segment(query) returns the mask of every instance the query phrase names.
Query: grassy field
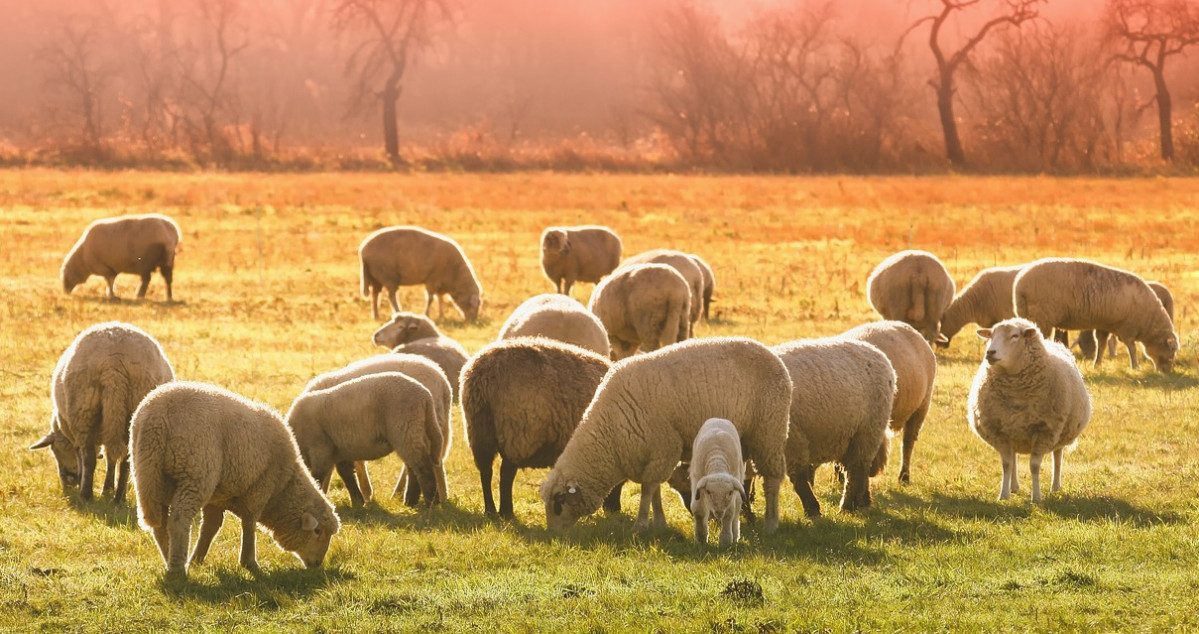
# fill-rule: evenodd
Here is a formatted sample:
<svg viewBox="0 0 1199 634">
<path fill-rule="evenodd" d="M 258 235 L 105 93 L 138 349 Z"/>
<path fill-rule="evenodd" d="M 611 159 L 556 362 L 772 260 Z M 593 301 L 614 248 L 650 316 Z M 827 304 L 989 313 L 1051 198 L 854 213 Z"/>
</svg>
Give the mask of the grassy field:
<svg viewBox="0 0 1199 634">
<path fill-rule="evenodd" d="M 409 631 L 926 631 L 1199 630 L 1193 599 L 1199 591 L 1199 349 L 1196 312 L 1199 282 L 1199 181 L 1020 178 L 804 178 L 568 175 L 341 174 L 255 175 L 6 171 L 0 179 L 0 393 L 6 413 L 0 427 L 0 630 Z M 344 522 L 323 569 L 308 571 L 260 534 L 259 559 L 265 573 L 256 579 L 237 565 L 238 526 L 229 521 L 189 584 L 166 583 L 152 538 L 136 526 L 136 509 L 62 495 L 50 454 L 25 450 L 49 428 L 49 374 L 78 330 L 115 318 L 137 324 L 160 339 L 179 377 L 216 383 L 284 411 L 311 376 L 377 352 L 368 339 L 376 325 L 358 290 L 356 247 L 369 231 L 392 224 L 415 223 L 456 237 L 472 260 L 484 286 L 483 319 L 471 326 L 448 314 L 441 327 L 473 352 L 494 338 L 507 313 L 529 295 L 551 290 L 537 263 L 538 235 L 547 224 L 609 224 L 624 237 L 626 254 L 664 245 L 701 254 L 717 271 L 715 318 L 697 336 L 745 335 L 770 343 L 829 335 L 875 317 L 864 297 L 865 277 L 879 260 L 906 247 L 940 254 L 960 287 L 982 267 L 1056 255 L 1088 256 L 1162 281 L 1174 290 L 1182 348 L 1176 375 L 1162 376 L 1147 362 L 1132 372 L 1125 360 L 1082 369 L 1093 397 L 1095 417 L 1066 463 L 1063 492 L 1032 506 L 1025 489 L 1010 502 L 997 503 L 1000 461 L 966 426 L 965 399 L 984 348 L 967 329 L 940 353 L 936 397 L 915 455 L 912 485 L 897 485 L 895 463 L 874 484 L 875 506 L 851 517 L 834 512 L 839 490 L 828 467 L 817 473 L 817 492 L 829 513 L 814 522 L 801 517 L 797 496 L 785 485 L 781 530 L 766 537 L 755 523 L 742 526 L 743 542 L 727 552 L 694 544 L 687 510 L 668 495 L 669 531 L 638 539 L 629 535 L 636 495 L 626 492 L 624 515 L 595 515 L 565 534 L 547 534 L 537 490 L 544 471 L 521 471 L 515 491 L 516 522 L 487 520 L 457 410 L 448 505 L 417 511 L 386 497 L 356 511 L 338 482 L 329 493 Z M 89 220 L 150 210 L 172 214 L 185 232 L 171 306 L 157 277 L 145 302 L 131 301 L 135 278 L 118 279 L 119 302 L 105 302 L 98 277 L 65 296 L 57 277 L 61 260 Z M 382 490 L 399 469 L 391 457 L 373 469 Z M 413 287 L 400 294 L 407 307 L 419 307 L 423 294 Z"/>
</svg>

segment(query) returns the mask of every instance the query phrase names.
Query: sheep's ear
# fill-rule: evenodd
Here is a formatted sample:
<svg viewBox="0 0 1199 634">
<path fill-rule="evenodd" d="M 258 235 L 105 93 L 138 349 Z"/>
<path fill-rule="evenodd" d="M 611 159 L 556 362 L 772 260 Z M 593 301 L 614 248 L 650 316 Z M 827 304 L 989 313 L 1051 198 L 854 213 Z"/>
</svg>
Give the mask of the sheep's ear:
<svg viewBox="0 0 1199 634">
<path fill-rule="evenodd" d="M 316 517 L 309 512 L 305 512 L 302 517 L 301 528 L 304 531 L 312 531 L 316 529 L 319 523 Z"/>
<path fill-rule="evenodd" d="M 35 450 L 48 447 L 52 445 L 57 436 L 57 431 L 51 431 L 35 443 L 28 448 L 31 450 Z"/>
<path fill-rule="evenodd" d="M 581 487 L 576 483 L 568 483 L 564 498 L 570 501 L 578 501 L 582 499 L 582 494 Z"/>
<path fill-rule="evenodd" d="M 693 494 L 693 501 L 696 501 L 702 499 L 702 494 L 704 489 L 701 487 L 697 487 Z"/>
<path fill-rule="evenodd" d="M 985 340 L 989 340 L 993 336 L 993 332 L 990 328 L 976 329 L 976 333 L 978 337 Z"/>
<path fill-rule="evenodd" d="M 1033 339 L 1038 331 L 1036 328 L 1027 328 L 1022 332 L 1024 339 Z"/>
<path fill-rule="evenodd" d="M 942 348 L 947 348 L 951 340 L 941 333 L 938 333 L 938 335 L 934 342 L 936 346 Z"/>
<path fill-rule="evenodd" d="M 744 501 L 746 497 L 746 492 L 743 483 L 740 481 L 736 481 L 736 490 L 740 493 L 742 501 Z"/>
</svg>

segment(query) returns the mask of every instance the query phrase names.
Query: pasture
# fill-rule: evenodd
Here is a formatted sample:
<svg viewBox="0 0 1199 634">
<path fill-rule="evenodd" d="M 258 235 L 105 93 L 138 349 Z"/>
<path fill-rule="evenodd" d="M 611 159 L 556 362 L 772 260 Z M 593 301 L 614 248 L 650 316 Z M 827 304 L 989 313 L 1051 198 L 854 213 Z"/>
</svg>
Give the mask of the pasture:
<svg viewBox="0 0 1199 634">
<path fill-rule="evenodd" d="M 186 174 L 31 171 L 0 171 L 0 400 L 0 631 L 344 631 L 928 631 L 1199 630 L 1194 604 L 1199 580 L 1199 179 L 908 178 L 508 174 Z M 606 223 L 623 236 L 626 256 L 661 245 L 701 254 L 718 276 L 712 320 L 696 336 L 745 335 L 769 343 L 830 335 L 875 317 L 864 296 L 865 278 L 876 263 L 901 248 L 923 248 L 939 255 L 961 288 L 980 268 L 1055 255 L 1089 257 L 1164 282 L 1173 290 L 1182 345 L 1175 375 L 1163 376 L 1146 361 L 1134 372 L 1123 355 L 1099 367 L 1081 366 L 1096 410 L 1075 451 L 1067 454 L 1063 490 L 1032 506 L 1026 485 L 1010 502 L 998 503 L 999 456 L 967 429 L 964 403 L 984 347 L 969 326 L 939 356 L 935 400 L 915 452 L 911 485 L 898 485 L 896 459 L 873 484 L 875 506 L 849 517 L 835 511 L 840 492 L 830 466 L 817 471 L 816 490 L 827 515 L 814 521 L 802 517 L 797 496 L 785 482 L 779 533 L 763 536 L 759 522 L 743 524 L 741 544 L 725 552 L 693 543 L 690 516 L 672 493 L 663 492 L 670 531 L 634 538 L 635 486 L 626 488 L 622 515 L 595 514 L 564 534 L 548 534 L 537 488 L 545 471 L 521 471 L 515 486 L 516 521 L 487 519 L 457 409 L 449 474 L 451 502 L 430 510 L 411 509 L 385 495 L 400 466 L 393 456 L 372 466 L 380 498 L 357 511 L 336 477 L 330 495 L 344 523 L 321 570 L 309 570 L 259 534 L 260 578 L 237 565 L 238 524 L 229 521 L 188 583 L 167 583 L 151 536 L 137 527 L 133 501 L 118 509 L 106 498 L 84 503 L 62 495 L 50 453 L 25 450 L 49 428 L 49 377 L 62 350 L 87 325 L 118 318 L 157 336 L 180 378 L 216 383 L 284 411 L 311 376 L 375 353 L 369 307 L 359 292 L 357 245 L 374 228 L 411 223 L 453 236 L 469 255 L 485 289 L 480 321 L 469 326 L 452 310 L 439 325 L 473 353 L 492 339 L 509 312 L 526 297 L 552 289 L 538 266 L 538 236 L 547 224 Z M 156 274 L 145 302 L 132 301 L 136 278 L 118 278 L 119 302 L 105 302 L 99 277 L 64 295 L 58 277 L 62 258 L 91 219 L 150 210 L 172 215 L 184 229 L 171 305 Z M 405 308 L 420 308 L 424 293 L 412 286 L 400 292 Z M 581 283 L 573 294 L 585 301 L 593 286 Z"/>
</svg>

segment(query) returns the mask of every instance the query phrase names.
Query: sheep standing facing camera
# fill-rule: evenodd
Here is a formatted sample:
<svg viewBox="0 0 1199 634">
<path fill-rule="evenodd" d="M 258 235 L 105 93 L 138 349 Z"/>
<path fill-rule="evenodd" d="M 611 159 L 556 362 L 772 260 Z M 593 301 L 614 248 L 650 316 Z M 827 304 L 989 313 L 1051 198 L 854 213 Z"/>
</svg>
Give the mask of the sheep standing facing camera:
<svg viewBox="0 0 1199 634">
<path fill-rule="evenodd" d="M 1090 397 L 1071 353 L 1058 342 L 1044 340 L 1035 323 L 1017 318 L 1001 322 L 990 329 L 979 329 L 979 336 L 989 341 L 985 357 L 976 375 L 969 394 L 967 410 L 970 428 L 999 453 L 1003 471 L 999 499 L 1006 500 L 1019 489 L 1016 474 L 1016 454 L 1029 453 L 1033 502 L 1041 501 L 1040 468 L 1043 455 L 1051 452 L 1055 458 L 1051 492 L 1060 490 L 1065 448 L 1072 448 L 1090 420 L 1092 412 Z"/>
<path fill-rule="evenodd" d="M 597 283 L 617 267 L 622 253 L 622 242 L 618 235 L 608 227 L 593 225 L 567 227 L 548 227 L 543 233 L 541 239 L 541 264 L 546 277 L 555 285 L 555 292 L 569 296 L 575 282 Z"/>
<path fill-rule="evenodd" d="M 715 518 L 722 524 L 719 542 L 722 547 L 731 545 L 739 540 L 740 532 L 739 513 L 746 495 L 743 483 L 745 476 L 745 463 L 742 458 L 740 438 L 736 428 L 730 420 L 713 418 L 706 421 L 700 429 L 692 445 L 689 473 L 692 498 L 690 507 L 695 521 L 695 540 L 701 544 L 707 542 L 709 520 Z"/>
</svg>

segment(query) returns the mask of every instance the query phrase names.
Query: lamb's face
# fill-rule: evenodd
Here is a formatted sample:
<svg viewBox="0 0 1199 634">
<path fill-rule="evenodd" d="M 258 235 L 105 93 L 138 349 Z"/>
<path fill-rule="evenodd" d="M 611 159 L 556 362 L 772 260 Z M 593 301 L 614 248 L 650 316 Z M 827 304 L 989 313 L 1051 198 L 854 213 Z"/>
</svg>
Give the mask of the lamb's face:
<svg viewBox="0 0 1199 634">
<path fill-rule="evenodd" d="M 282 547 L 296 555 L 307 568 L 315 568 L 321 565 L 330 545 L 332 536 L 338 532 L 340 526 L 338 518 L 329 508 L 303 512 L 298 530 L 289 531 L 285 533 L 281 531 L 274 534 Z"/>
<path fill-rule="evenodd" d="M 1179 348 L 1179 344 L 1176 336 L 1172 332 L 1168 335 L 1163 337 L 1159 337 L 1143 342 L 1146 353 L 1153 361 L 1159 370 L 1167 373 L 1172 372 L 1172 368 Z"/>
<path fill-rule="evenodd" d="M 1001 322 L 990 329 L 978 329 L 978 335 L 984 339 L 989 339 L 989 344 L 986 351 L 985 358 L 986 362 L 995 368 L 1008 372 L 1018 371 L 1024 364 L 1025 352 L 1030 344 L 1040 343 L 1041 336 L 1039 331 L 1028 322 L 1016 321 Z"/>
<path fill-rule="evenodd" d="M 691 508 L 693 515 L 697 517 L 711 517 L 724 518 L 730 513 L 736 515 L 739 511 L 744 497 L 743 485 L 730 475 L 722 477 L 707 477 L 701 480 L 693 493 Z"/>
<path fill-rule="evenodd" d="M 58 431 L 55 424 L 52 431 L 29 448 L 33 450 L 49 447 L 56 460 L 58 473 L 64 491 L 80 484 L 81 475 L 80 460 L 78 449 Z"/>
<path fill-rule="evenodd" d="M 586 499 L 593 496 L 585 496 L 582 485 L 570 480 L 557 479 L 552 471 L 547 480 L 543 483 L 541 491 L 546 510 L 547 528 L 551 530 L 560 530 L 571 527 L 579 518 L 592 514 L 598 508 L 598 504 L 589 504 Z"/>
</svg>

